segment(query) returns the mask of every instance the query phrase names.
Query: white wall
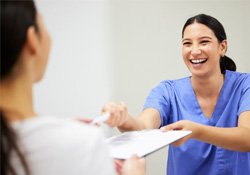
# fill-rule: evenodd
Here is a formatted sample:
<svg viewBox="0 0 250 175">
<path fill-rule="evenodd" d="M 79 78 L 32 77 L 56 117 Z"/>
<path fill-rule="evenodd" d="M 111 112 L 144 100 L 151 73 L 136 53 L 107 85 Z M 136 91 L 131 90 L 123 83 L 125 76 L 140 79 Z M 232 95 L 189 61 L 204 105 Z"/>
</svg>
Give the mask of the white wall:
<svg viewBox="0 0 250 175">
<path fill-rule="evenodd" d="M 37 0 L 39 8 L 43 14 L 45 22 L 52 36 L 53 44 L 48 70 L 43 82 L 37 85 L 35 89 L 35 100 L 36 108 L 39 112 L 50 113 L 65 116 L 78 115 L 92 117 L 98 114 L 103 104 L 110 100 L 124 101 L 127 105 L 131 114 L 136 115 L 140 113 L 146 97 L 150 90 L 162 80 L 179 78 L 190 75 L 181 58 L 181 29 L 187 18 L 200 13 L 210 14 L 220 20 L 224 26 L 228 36 L 228 56 L 233 58 L 241 72 L 250 72 L 250 65 L 247 52 L 249 48 L 250 34 L 250 1 L 192 1 L 142 0 L 95 0 L 41 1 Z M 165 174 L 167 152 L 166 148 L 147 157 L 147 174 L 152 175 L 158 175 Z"/>
<path fill-rule="evenodd" d="M 221 21 L 225 28 L 228 36 L 228 42 L 229 46 L 227 55 L 233 58 L 237 65 L 239 71 L 243 71 L 250 72 L 250 66 L 247 55 L 250 27 L 250 2 L 245 1 L 237 2 L 229 2 L 225 1 L 217 2 L 210 1 L 206 2 L 194 1 L 164 1 L 160 0 L 144 1 L 140 0 L 136 1 L 114 1 L 110 10 L 112 20 L 111 35 L 113 46 L 112 54 L 113 52 L 114 72 L 113 77 L 115 84 L 114 92 L 116 97 L 130 104 L 130 111 L 138 114 L 150 89 L 164 79 L 174 79 L 189 75 L 189 73 L 182 60 L 181 51 L 181 30 L 187 18 L 200 13 L 205 13 L 214 16 Z"/>
<path fill-rule="evenodd" d="M 106 38 L 106 33 L 105 28 L 106 22 L 105 7 L 102 1 L 63 0 L 45 0 L 41 1 L 37 0 L 37 4 L 43 16 L 46 25 L 52 37 L 52 45 L 49 64 L 44 80 L 35 87 L 35 101 L 36 109 L 40 112 L 50 113 L 62 116 L 79 116 L 92 117 L 98 115 L 103 104 L 110 99 L 113 86 L 109 73 L 111 68 L 107 60 L 109 53 L 105 46 L 109 44 Z"/>
</svg>

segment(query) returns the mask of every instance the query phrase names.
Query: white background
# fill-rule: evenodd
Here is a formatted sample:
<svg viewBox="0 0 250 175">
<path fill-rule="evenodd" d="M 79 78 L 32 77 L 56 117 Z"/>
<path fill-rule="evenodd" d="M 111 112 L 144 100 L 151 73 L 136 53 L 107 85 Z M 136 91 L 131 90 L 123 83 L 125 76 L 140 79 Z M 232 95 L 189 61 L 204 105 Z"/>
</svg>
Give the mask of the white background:
<svg viewBox="0 0 250 175">
<path fill-rule="evenodd" d="M 35 108 L 39 113 L 52 114 L 63 117 L 74 116 L 81 116 L 91 118 L 99 114 L 102 106 L 109 101 L 124 101 L 127 105 L 131 114 L 135 116 L 141 112 L 144 101 L 151 89 L 164 79 L 175 79 L 190 75 L 182 60 L 181 51 L 181 30 L 187 18 L 200 13 L 204 13 L 214 16 L 224 25 L 228 38 L 228 56 L 234 59 L 240 72 L 250 72 L 249 54 L 250 28 L 250 0 L 234 1 L 230 0 L 218 1 L 193 1 L 141 0 L 36 0 L 37 4 L 52 38 L 52 45 L 48 67 L 43 81 L 37 84 L 34 89 L 35 101 Z M 147 158 L 147 175 L 158 175 L 165 174 L 166 166 L 167 150 L 166 148 L 153 154 Z"/>
</svg>

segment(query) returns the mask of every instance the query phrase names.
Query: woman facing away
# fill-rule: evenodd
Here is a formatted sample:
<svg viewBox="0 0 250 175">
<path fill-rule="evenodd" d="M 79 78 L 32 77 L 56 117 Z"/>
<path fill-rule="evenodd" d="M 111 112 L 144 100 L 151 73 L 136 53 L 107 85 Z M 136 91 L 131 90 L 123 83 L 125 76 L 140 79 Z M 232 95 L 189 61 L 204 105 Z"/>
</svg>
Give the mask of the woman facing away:
<svg viewBox="0 0 250 175">
<path fill-rule="evenodd" d="M 227 49 L 227 41 L 226 34 L 222 25 L 218 20 L 211 16 L 204 14 L 200 14 L 188 19 L 185 24 L 182 31 L 182 53 L 184 62 L 191 73 L 191 76 L 175 80 L 167 80 L 163 81 L 151 91 L 146 100 L 143 111 L 139 116 L 135 118 L 128 114 L 127 106 L 123 103 L 118 103 L 110 102 L 104 106 L 102 112 L 108 112 L 111 114 L 106 123 L 113 127 L 116 126 L 122 131 L 160 128 L 164 131 L 173 130 L 191 130 L 192 134 L 189 135 L 169 146 L 167 170 L 167 174 L 172 175 L 250 175 L 250 74 L 236 72 L 236 65 L 229 57 L 225 56 Z"/>
<path fill-rule="evenodd" d="M 82 174 L 91 175 L 109 175 L 116 174 L 113 161 L 109 155 L 101 132 L 98 128 L 73 120 L 66 120 L 51 116 L 41 116 L 34 111 L 32 96 L 32 88 L 33 84 L 41 80 L 44 74 L 47 64 L 50 46 L 50 37 L 43 23 L 41 16 L 37 11 L 34 2 L 30 1 L 1 1 L 1 70 L 0 91 L 1 99 L 0 103 L 1 135 L 1 174 L 20 175 L 26 174 L 27 175 L 78 175 Z M 140 159 L 133 157 L 126 161 L 118 172 L 119 174 L 130 175 L 145 175 L 145 159 Z"/>
</svg>

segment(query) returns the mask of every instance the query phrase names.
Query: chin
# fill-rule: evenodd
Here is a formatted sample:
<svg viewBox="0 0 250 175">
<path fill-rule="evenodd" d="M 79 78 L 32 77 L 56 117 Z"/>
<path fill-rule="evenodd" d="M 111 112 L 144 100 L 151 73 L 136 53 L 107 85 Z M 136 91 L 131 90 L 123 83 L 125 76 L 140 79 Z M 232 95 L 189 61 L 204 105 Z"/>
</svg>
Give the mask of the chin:
<svg viewBox="0 0 250 175">
<path fill-rule="evenodd" d="M 192 75 L 193 76 L 200 77 L 204 77 L 208 75 L 208 72 L 204 70 L 194 70 L 190 69 L 190 71 Z"/>
<path fill-rule="evenodd" d="M 39 76 L 34 79 L 34 83 L 36 83 L 40 82 L 43 78 L 45 76 L 42 75 L 40 76 Z"/>
</svg>

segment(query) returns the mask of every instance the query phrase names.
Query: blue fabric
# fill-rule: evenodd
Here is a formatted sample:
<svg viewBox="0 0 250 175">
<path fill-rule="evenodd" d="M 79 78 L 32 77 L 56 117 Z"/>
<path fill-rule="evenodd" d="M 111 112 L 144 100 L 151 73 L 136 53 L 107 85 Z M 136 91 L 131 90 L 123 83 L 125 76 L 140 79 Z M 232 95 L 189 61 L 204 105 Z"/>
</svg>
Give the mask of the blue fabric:
<svg viewBox="0 0 250 175">
<path fill-rule="evenodd" d="M 216 106 L 212 115 L 210 118 L 206 117 L 203 113 L 196 98 L 194 91 L 192 87 L 190 77 L 171 81 L 167 80 L 162 82 L 150 92 L 145 103 L 144 108 L 154 108 L 159 111 L 161 118 L 161 127 L 180 120 L 189 120 L 206 125 L 220 127 L 233 127 L 237 126 L 238 118 L 241 112 L 248 111 L 250 110 L 250 74 L 227 71 L 226 70 L 224 83 L 219 96 Z M 191 139 L 179 147 L 177 147 L 170 145 L 169 149 L 167 171 L 167 175 L 250 175 L 250 152 L 245 153 L 227 150 L 210 144 L 198 141 L 198 140 Z"/>
</svg>

